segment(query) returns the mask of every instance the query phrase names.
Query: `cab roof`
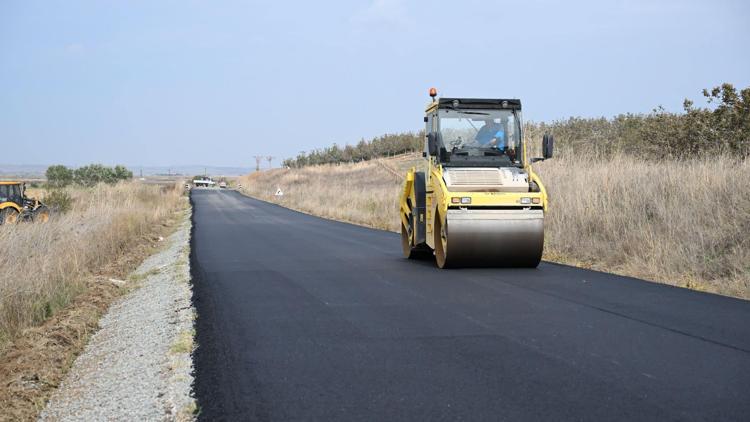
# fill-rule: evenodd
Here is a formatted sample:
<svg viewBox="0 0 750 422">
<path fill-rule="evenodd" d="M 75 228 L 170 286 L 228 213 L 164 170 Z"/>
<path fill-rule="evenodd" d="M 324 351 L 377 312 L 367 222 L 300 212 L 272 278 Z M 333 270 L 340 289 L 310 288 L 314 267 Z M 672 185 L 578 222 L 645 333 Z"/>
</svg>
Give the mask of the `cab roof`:
<svg viewBox="0 0 750 422">
<path fill-rule="evenodd" d="M 458 100 L 458 105 L 457 109 L 498 109 L 521 110 L 521 103 L 520 99 L 491 99 L 469 98 L 440 98 L 428 105 L 426 111 L 428 112 L 432 111 L 436 108 L 441 109 L 454 109 L 454 102 Z"/>
</svg>

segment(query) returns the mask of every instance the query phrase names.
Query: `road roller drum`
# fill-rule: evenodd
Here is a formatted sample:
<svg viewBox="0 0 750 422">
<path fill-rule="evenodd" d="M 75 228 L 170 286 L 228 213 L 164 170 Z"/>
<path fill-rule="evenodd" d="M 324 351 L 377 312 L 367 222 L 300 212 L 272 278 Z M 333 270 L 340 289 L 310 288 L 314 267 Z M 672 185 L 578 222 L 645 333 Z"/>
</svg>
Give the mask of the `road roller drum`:
<svg viewBox="0 0 750 422">
<path fill-rule="evenodd" d="M 443 257 L 438 257 L 445 262 L 441 267 L 489 266 L 508 267 L 536 267 L 541 259 L 544 240 L 544 218 L 542 210 L 477 210 L 453 209 L 448 211 L 445 225 L 441 225 L 441 233 L 436 233 L 441 237 Z"/>
</svg>

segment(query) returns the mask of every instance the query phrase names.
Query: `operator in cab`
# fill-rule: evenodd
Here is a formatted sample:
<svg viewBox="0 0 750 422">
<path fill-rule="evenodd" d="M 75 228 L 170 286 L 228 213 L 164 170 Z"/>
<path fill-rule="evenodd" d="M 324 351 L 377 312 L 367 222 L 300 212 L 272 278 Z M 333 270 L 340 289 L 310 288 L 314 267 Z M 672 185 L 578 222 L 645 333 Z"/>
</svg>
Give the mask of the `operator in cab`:
<svg viewBox="0 0 750 422">
<path fill-rule="evenodd" d="M 506 143 L 504 126 L 491 118 L 484 121 L 484 126 L 480 128 L 475 137 L 475 140 L 481 145 L 487 147 L 495 147 L 501 150 L 505 149 Z"/>
<path fill-rule="evenodd" d="M 484 147 L 495 148 L 509 157 L 512 161 L 516 161 L 516 152 L 514 147 L 509 145 L 505 129 L 508 122 L 506 117 L 502 117 L 500 123 L 490 118 L 484 120 L 484 126 L 480 128 L 475 137 L 475 140 Z"/>
</svg>

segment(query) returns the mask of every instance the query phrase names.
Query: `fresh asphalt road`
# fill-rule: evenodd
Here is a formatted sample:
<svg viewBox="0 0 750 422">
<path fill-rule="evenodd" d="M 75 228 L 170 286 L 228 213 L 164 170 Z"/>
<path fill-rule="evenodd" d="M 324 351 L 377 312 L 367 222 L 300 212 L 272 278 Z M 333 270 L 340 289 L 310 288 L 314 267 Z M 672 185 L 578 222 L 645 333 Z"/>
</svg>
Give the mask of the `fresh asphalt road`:
<svg viewBox="0 0 750 422">
<path fill-rule="evenodd" d="M 316 218 L 223 190 L 196 189 L 191 193 L 194 206 L 193 257 L 194 299 L 197 310 L 196 392 L 202 420 L 381 420 L 385 421 L 572 420 L 750 420 L 750 302 L 712 295 L 591 271 L 544 263 L 537 269 L 478 269 L 438 270 L 433 262 L 403 260 L 397 234 Z"/>
</svg>

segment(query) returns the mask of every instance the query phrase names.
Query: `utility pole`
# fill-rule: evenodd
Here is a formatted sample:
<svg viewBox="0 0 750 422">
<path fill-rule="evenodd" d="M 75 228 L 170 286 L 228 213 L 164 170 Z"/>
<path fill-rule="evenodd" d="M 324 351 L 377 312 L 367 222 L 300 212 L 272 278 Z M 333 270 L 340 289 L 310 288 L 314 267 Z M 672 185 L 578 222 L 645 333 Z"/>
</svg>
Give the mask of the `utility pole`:
<svg viewBox="0 0 750 422">
<path fill-rule="evenodd" d="M 273 159 L 276 157 L 272 156 L 267 156 L 266 158 L 269 164 L 269 168 L 272 168 L 272 164 L 271 164 Z"/>
<path fill-rule="evenodd" d="M 264 157 L 262 156 L 255 156 L 256 164 L 256 172 L 260 171 L 260 166 L 262 161 Z"/>
</svg>

